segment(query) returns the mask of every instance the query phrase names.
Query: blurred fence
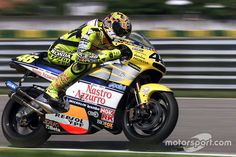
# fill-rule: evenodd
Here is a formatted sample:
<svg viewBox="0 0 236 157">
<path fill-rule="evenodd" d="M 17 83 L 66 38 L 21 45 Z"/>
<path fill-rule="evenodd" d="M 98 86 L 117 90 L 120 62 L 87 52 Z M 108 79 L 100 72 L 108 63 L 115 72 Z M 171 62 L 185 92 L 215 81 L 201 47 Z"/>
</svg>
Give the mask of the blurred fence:
<svg viewBox="0 0 236 157">
<path fill-rule="evenodd" d="M 161 55 L 167 67 L 167 75 L 160 82 L 174 89 L 236 89 L 236 40 L 230 39 L 224 39 L 226 40 L 218 39 L 201 40 L 199 39 L 167 39 L 165 40 L 156 40 L 151 40 L 151 42 L 157 49 Z M 18 81 L 23 74 L 16 74 L 14 70 L 10 68 L 8 64 L 12 57 L 22 54 L 35 52 L 40 51 L 46 51 L 52 41 L 46 40 L 29 41 L 25 40 L 13 40 L 9 41 L 0 41 L 0 86 L 4 86 L 4 81 L 9 80 Z M 44 80 L 36 80 L 30 79 L 25 81 L 27 81 L 27 85 L 34 82 L 41 83 L 41 85 L 47 85 Z"/>
</svg>

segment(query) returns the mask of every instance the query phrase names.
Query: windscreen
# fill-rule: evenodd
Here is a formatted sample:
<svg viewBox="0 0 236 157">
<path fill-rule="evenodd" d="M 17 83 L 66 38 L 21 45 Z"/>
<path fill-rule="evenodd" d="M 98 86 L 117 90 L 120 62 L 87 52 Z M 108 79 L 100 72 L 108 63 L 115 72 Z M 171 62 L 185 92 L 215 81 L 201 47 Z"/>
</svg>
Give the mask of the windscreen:
<svg viewBox="0 0 236 157">
<path fill-rule="evenodd" d="M 130 39 L 144 45 L 145 46 L 149 47 L 154 48 L 154 47 L 148 40 L 145 36 L 139 33 L 133 32 L 132 32 L 129 37 L 129 39 Z"/>
</svg>

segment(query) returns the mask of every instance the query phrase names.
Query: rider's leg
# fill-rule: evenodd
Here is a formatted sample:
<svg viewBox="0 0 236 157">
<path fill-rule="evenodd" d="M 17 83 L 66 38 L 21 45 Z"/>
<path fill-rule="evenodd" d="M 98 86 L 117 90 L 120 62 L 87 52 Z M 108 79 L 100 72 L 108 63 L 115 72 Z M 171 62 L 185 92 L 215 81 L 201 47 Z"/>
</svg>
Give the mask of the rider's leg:
<svg viewBox="0 0 236 157">
<path fill-rule="evenodd" d="M 46 94 L 45 97 L 48 101 L 51 106 L 62 108 L 64 104 L 65 103 L 62 103 L 58 102 L 58 97 L 59 99 L 58 93 L 60 90 L 64 88 L 69 84 L 75 79 L 82 76 L 88 72 L 92 68 L 96 67 L 96 63 L 100 63 L 115 59 L 119 57 L 120 55 L 120 51 L 116 49 L 114 50 L 105 50 L 98 52 L 98 55 L 92 55 L 92 53 L 90 52 L 86 52 L 89 54 L 83 54 L 76 56 L 76 61 L 62 73 L 56 78 L 58 79 L 53 80 L 46 90 Z"/>
<path fill-rule="evenodd" d="M 82 64 L 74 63 L 69 67 L 56 78 L 58 79 L 53 80 L 46 90 L 46 93 L 52 98 L 56 99 L 60 98 L 58 96 L 59 89 L 60 90 L 64 88 L 75 79 L 78 77 L 79 77 L 86 73 L 91 67 L 91 65 L 89 64 Z"/>
</svg>

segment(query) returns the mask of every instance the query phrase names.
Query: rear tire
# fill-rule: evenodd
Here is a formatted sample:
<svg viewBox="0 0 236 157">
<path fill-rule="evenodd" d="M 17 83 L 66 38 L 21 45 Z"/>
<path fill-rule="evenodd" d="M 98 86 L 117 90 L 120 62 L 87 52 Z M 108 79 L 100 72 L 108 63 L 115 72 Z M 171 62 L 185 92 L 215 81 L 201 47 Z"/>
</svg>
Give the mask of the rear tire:
<svg viewBox="0 0 236 157">
<path fill-rule="evenodd" d="M 125 113 L 124 111 L 123 125 L 123 129 L 124 133 L 129 140 L 136 143 L 141 144 L 145 143 L 154 144 L 152 143 L 158 144 L 165 140 L 172 132 L 176 125 L 178 117 L 178 105 L 176 100 L 173 94 L 171 93 L 163 92 L 159 92 L 153 94 L 149 102 L 148 101 L 150 108 L 150 117 L 145 120 L 135 121 L 131 121 L 129 117 L 129 109 L 135 107 L 137 103 L 133 100 L 126 108 Z"/>
<path fill-rule="evenodd" d="M 3 111 L 2 120 L 1 126 L 2 126 L 3 133 L 6 138 L 13 146 L 26 147 L 35 147 L 40 145 L 44 143 L 50 136 L 50 135 L 44 127 L 45 126 L 41 123 L 40 118 L 35 112 L 31 114 L 30 118 L 29 116 L 30 121 L 28 125 L 27 126 L 23 126 L 19 124 L 19 120 L 23 120 L 17 117 L 17 113 L 18 115 L 20 111 L 22 111 L 27 107 L 25 107 L 10 99 L 6 105 Z M 40 93 L 34 90 L 35 89 L 29 88 L 31 89 L 27 89 L 27 93 L 33 97 L 37 97 Z"/>
</svg>

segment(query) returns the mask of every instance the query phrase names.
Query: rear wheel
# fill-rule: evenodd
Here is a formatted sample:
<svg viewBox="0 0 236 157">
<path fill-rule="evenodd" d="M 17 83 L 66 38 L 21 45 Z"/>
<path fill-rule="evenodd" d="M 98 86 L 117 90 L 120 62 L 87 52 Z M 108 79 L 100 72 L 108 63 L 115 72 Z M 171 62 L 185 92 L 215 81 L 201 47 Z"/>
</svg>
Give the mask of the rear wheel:
<svg viewBox="0 0 236 157">
<path fill-rule="evenodd" d="M 38 146 L 44 143 L 50 136 L 50 135 L 45 129 L 40 116 L 37 113 L 33 112 L 28 115 L 23 114 L 26 112 L 30 112 L 30 109 L 26 107 L 21 105 L 14 101 L 10 99 L 6 105 L 3 112 L 2 119 L 2 128 L 4 135 L 11 144 L 15 146 L 26 147 L 33 147 Z M 27 93 L 33 97 L 37 97 L 40 93 L 37 92 L 32 89 L 28 89 Z"/>
<path fill-rule="evenodd" d="M 152 95 L 152 96 L 147 105 L 141 107 L 137 105 L 134 99 L 126 108 L 126 112 L 124 113 L 123 124 L 123 129 L 124 133 L 129 140 L 133 142 L 140 143 L 159 143 L 165 140 L 171 133 L 175 127 L 177 122 L 178 116 L 178 106 L 173 94 L 164 92 L 160 92 Z"/>
</svg>

